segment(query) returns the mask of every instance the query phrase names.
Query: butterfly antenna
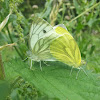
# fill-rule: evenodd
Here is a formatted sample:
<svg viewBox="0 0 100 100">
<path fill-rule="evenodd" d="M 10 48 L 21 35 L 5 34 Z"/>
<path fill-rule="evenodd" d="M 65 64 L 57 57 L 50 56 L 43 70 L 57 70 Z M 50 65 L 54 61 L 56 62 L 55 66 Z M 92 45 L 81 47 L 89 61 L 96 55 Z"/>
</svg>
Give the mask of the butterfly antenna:
<svg viewBox="0 0 100 100">
<path fill-rule="evenodd" d="M 40 69 L 42 72 L 41 62 L 40 60 Z"/>
<path fill-rule="evenodd" d="M 71 76 L 73 68 L 73 65 L 70 72 L 70 76 Z"/>
<path fill-rule="evenodd" d="M 78 77 L 79 73 L 81 69 L 80 67 L 78 73 L 77 71 L 76 80 Z"/>
</svg>

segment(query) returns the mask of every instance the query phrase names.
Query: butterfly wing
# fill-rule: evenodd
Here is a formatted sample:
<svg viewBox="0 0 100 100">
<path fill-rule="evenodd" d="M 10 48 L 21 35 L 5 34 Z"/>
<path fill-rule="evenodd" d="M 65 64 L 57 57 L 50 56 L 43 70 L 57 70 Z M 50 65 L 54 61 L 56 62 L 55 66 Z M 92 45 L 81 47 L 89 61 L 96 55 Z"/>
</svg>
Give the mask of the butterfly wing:
<svg viewBox="0 0 100 100">
<path fill-rule="evenodd" d="M 38 40 L 42 38 L 44 38 L 50 36 L 52 34 L 56 34 L 56 33 L 50 24 L 46 21 L 41 18 L 35 16 L 33 20 L 33 23 L 31 27 L 29 36 L 30 40 L 30 46 L 32 50 Z"/>
<path fill-rule="evenodd" d="M 53 40 L 59 37 L 60 35 L 57 34 L 49 23 L 42 19 L 38 17 L 34 17 L 34 21 L 31 27 L 29 38 L 30 40 L 30 45 L 33 56 L 34 55 L 37 56 L 38 61 L 39 60 L 44 60 L 48 58 L 51 58 L 50 49 L 49 51 L 50 44 Z M 34 60 L 34 56 L 32 57 Z"/>
<path fill-rule="evenodd" d="M 38 56 L 38 59 L 43 60 L 45 60 L 49 58 L 52 58 L 52 55 L 50 53 L 50 43 L 54 40 L 56 40 L 54 39 L 58 37 L 58 35 L 56 34 L 52 34 L 48 37 L 42 38 L 37 41 L 32 51 L 33 53 L 34 54 Z"/>
<path fill-rule="evenodd" d="M 80 51 L 76 42 L 69 32 L 65 29 L 59 26 L 55 29 L 58 34 L 62 34 L 64 35 L 60 37 L 53 41 L 50 46 L 50 51 L 53 56 L 60 61 L 69 65 L 70 66 L 79 67 L 81 63 L 81 56 Z"/>
</svg>

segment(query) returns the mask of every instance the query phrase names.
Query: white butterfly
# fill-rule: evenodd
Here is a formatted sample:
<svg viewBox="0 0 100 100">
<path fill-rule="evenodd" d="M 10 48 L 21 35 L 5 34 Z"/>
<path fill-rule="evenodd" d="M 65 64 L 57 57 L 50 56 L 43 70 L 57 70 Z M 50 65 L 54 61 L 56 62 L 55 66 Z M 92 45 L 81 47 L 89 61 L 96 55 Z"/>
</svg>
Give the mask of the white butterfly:
<svg viewBox="0 0 100 100">
<path fill-rule="evenodd" d="M 49 60 L 53 60 L 53 58 L 51 54 L 50 53 L 50 43 L 54 40 L 60 36 L 62 35 L 57 34 L 52 27 L 48 22 L 40 18 L 35 16 L 33 22 L 33 23 L 30 30 L 29 37 L 29 43 L 31 51 L 29 54 L 30 54 L 29 58 L 31 59 L 31 63 L 30 70 L 32 67 L 32 61 L 39 61 L 40 63 L 40 68 L 42 71 L 41 62 L 42 61 Z"/>
</svg>

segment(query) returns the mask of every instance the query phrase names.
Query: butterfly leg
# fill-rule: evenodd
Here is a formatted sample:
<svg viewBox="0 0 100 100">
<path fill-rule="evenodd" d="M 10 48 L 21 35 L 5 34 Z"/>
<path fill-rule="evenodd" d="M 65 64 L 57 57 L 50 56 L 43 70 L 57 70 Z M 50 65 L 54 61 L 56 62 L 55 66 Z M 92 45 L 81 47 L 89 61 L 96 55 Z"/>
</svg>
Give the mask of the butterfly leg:
<svg viewBox="0 0 100 100">
<path fill-rule="evenodd" d="M 88 76 L 86 72 L 83 68 L 81 68 L 85 74 L 87 76 Z"/>
<path fill-rule="evenodd" d="M 48 66 L 51 66 L 49 65 L 48 65 L 44 60 L 43 63 Z"/>
<path fill-rule="evenodd" d="M 31 64 L 30 69 L 32 69 L 32 58 L 31 60 Z"/>
<path fill-rule="evenodd" d="M 42 72 L 41 62 L 40 60 L 40 69 Z"/>
<path fill-rule="evenodd" d="M 21 61 L 26 61 L 28 58 L 28 57 L 24 59 Z"/>
<path fill-rule="evenodd" d="M 70 73 L 70 77 L 71 76 L 73 68 L 72 66 Z"/>
<path fill-rule="evenodd" d="M 77 71 L 76 80 L 81 69 L 80 67 L 78 73 Z"/>
</svg>

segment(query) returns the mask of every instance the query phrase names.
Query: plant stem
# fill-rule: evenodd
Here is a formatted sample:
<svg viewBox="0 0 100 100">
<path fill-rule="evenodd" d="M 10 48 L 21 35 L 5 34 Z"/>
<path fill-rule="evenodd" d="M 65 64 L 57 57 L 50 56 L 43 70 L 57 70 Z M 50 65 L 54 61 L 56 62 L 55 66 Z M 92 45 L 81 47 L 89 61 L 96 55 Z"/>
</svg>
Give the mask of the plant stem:
<svg viewBox="0 0 100 100">
<path fill-rule="evenodd" d="M 14 46 L 15 49 L 18 54 L 23 61 L 23 57 L 20 53 L 16 46 Z M 8 34 L 12 44 L 13 43 L 14 43 L 12 38 L 10 34 L 10 32 L 8 28 L 7 26 L 7 28 Z"/>
<path fill-rule="evenodd" d="M 74 18 L 70 21 L 68 22 L 70 23 L 83 15 L 92 9 L 100 4 L 100 2 L 97 3 L 82 13 L 78 15 L 78 16 Z"/>
<path fill-rule="evenodd" d="M 1 53 L 0 51 L 0 80 L 4 80 L 5 76 L 5 74 L 3 65 Z"/>
</svg>

